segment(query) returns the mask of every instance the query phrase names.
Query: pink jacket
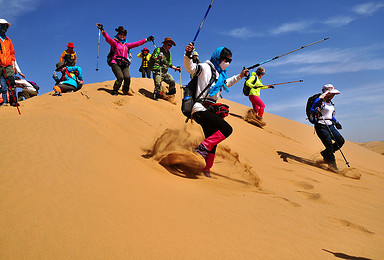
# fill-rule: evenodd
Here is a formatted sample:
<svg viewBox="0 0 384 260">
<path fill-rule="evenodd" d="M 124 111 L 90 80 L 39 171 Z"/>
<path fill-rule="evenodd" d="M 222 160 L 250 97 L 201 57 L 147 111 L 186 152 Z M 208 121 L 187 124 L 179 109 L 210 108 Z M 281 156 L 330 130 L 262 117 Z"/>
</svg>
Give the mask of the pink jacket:
<svg viewBox="0 0 384 260">
<path fill-rule="evenodd" d="M 110 44 L 111 45 L 111 49 L 116 49 L 116 50 L 111 62 L 112 63 L 116 64 L 116 56 L 121 56 L 127 58 L 129 50 L 136 47 L 143 45 L 148 40 L 144 39 L 136 42 L 122 44 L 122 43 L 115 40 L 110 37 L 106 32 L 107 31 L 103 31 L 103 33 L 102 33 L 105 38 L 106 42 Z"/>
</svg>

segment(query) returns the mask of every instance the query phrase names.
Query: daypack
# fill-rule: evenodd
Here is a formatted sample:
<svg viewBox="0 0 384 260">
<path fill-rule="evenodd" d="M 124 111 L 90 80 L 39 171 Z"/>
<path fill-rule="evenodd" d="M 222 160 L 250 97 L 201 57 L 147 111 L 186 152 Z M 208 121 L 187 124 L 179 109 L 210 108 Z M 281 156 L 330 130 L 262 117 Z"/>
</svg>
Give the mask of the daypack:
<svg viewBox="0 0 384 260">
<path fill-rule="evenodd" d="M 75 80 L 77 85 L 77 87 L 75 91 L 76 91 L 82 88 L 83 84 L 83 83 L 78 77 L 79 72 L 78 71 L 74 71 L 74 76 L 73 78 L 67 69 L 65 69 L 65 74 L 69 77 Z"/>
<path fill-rule="evenodd" d="M 182 113 L 187 117 L 186 122 L 187 122 L 189 118 L 191 118 L 192 113 L 192 109 L 195 103 L 199 100 L 203 93 L 209 89 L 215 81 L 216 79 L 216 71 L 214 67 L 210 64 L 208 63 L 211 69 L 212 75 L 210 80 L 209 83 L 200 94 L 196 97 L 196 91 L 198 82 L 198 78 L 202 70 L 202 69 L 201 65 L 198 65 L 198 68 L 190 82 L 186 85 L 188 86 L 183 87 L 184 93 L 181 106 Z"/>
<path fill-rule="evenodd" d="M 314 115 L 312 114 L 310 110 L 314 102 L 321 94 L 322 93 L 318 93 L 308 98 L 306 105 L 306 111 L 307 119 L 308 119 L 310 123 L 314 124 L 317 120 L 316 121 L 317 115 L 318 114 Z M 320 104 L 321 106 L 321 103 Z"/>
<path fill-rule="evenodd" d="M 40 88 L 35 82 L 31 81 L 26 80 L 28 81 L 26 82 L 29 82 L 33 87 L 33 89 L 34 87 L 37 92 L 38 92 Z"/>
<path fill-rule="evenodd" d="M 243 89 L 243 93 L 245 96 L 249 96 L 249 95 L 251 88 L 252 87 L 249 87 L 246 83 L 249 78 L 250 77 L 246 77 L 246 79 L 244 83 Z M 251 84 L 255 84 L 255 82 L 256 82 L 258 78 L 256 74 L 255 79 L 255 81 Z"/>
</svg>

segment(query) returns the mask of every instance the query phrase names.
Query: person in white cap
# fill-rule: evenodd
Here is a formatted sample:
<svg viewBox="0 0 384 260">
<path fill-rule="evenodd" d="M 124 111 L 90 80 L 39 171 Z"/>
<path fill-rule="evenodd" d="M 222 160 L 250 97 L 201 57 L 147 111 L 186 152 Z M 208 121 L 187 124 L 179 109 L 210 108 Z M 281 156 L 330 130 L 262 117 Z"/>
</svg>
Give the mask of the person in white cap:
<svg viewBox="0 0 384 260">
<path fill-rule="evenodd" d="M 331 170 L 336 171 L 338 170 L 335 159 L 334 152 L 341 148 L 345 141 L 344 139 L 337 129 L 342 129 L 341 124 L 336 120 L 335 116 L 335 110 L 334 105 L 331 100 L 336 95 L 340 94 L 340 91 L 334 88 L 333 84 L 327 84 L 323 86 L 322 91 L 323 92 L 313 103 L 311 108 L 311 112 L 314 116 L 315 120 L 315 129 L 318 136 L 324 145 L 326 150 L 321 151 L 321 156 L 322 154 L 324 160 L 328 165 Z"/>
<path fill-rule="evenodd" d="M 0 72 L 0 76 L 2 83 L 2 91 L 3 102 L 7 104 L 7 93 L 8 87 L 14 92 L 9 95 L 9 103 L 14 106 L 16 106 L 16 100 L 13 99 L 16 93 L 14 74 L 16 73 L 15 60 L 15 53 L 13 44 L 11 40 L 5 34 L 11 25 L 4 19 L 0 19 L 0 67 L 1 65 Z"/>
</svg>

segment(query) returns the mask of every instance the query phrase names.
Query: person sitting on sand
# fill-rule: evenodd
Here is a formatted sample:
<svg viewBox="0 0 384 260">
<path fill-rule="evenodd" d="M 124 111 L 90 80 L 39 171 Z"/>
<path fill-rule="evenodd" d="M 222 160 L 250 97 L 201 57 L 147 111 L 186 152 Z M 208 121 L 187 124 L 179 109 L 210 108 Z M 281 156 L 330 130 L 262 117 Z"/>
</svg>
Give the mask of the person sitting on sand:
<svg viewBox="0 0 384 260">
<path fill-rule="evenodd" d="M 118 92 L 124 80 L 123 89 L 123 95 L 134 95 L 130 87 L 131 82 L 129 69 L 130 63 L 127 57 L 130 49 L 140 46 L 149 41 L 153 41 L 155 37 L 151 36 L 136 42 L 129 43 L 126 41 L 127 31 L 122 25 L 115 29 L 117 35 L 112 39 L 103 28 L 103 24 L 97 22 L 96 26 L 102 33 L 107 43 L 111 45 L 110 59 L 108 63 L 111 67 L 114 74 L 116 78 L 113 88 L 112 95 L 118 95 Z"/>
<path fill-rule="evenodd" d="M 55 80 L 56 84 L 53 89 L 54 89 L 55 93 L 53 94 L 56 96 L 61 96 L 62 93 L 73 92 L 79 90 L 82 86 L 83 82 L 82 75 L 82 70 L 80 67 L 76 66 L 65 66 L 63 62 L 58 62 L 56 65 L 56 69 L 55 71 L 59 71 L 63 74 L 62 75 L 59 79 L 54 71 L 53 75 L 53 79 Z"/>
<path fill-rule="evenodd" d="M 228 93 L 230 87 L 236 83 L 246 75 L 247 69 L 242 70 L 240 74 L 231 77 L 227 79 L 226 69 L 232 61 L 232 54 L 230 50 L 224 47 L 217 48 L 212 55 L 210 60 L 199 64 L 194 63 L 190 57 L 191 52 L 195 49 L 191 42 L 185 47 L 184 66 L 187 72 L 198 76 L 198 80 L 196 92 L 196 96 L 203 92 L 200 99 L 194 104 L 192 111 L 192 117 L 196 122 L 202 126 L 205 138 L 201 144 L 194 151 L 199 154 L 205 159 L 206 163 L 203 173 L 205 176 L 210 177 L 210 170 L 213 165 L 215 156 L 216 149 L 218 144 L 231 135 L 232 131 L 232 127 L 223 119 L 225 116 L 215 109 L 216 102 L 220 96 L 223 89 Z M 209 89 L 205 90 L 210 83 L 212 76 L 214 76 L 214 82 Z"/>
<path fill-rule="evenodd" d="M 261 81 L 261 79 L 265 74 L 265 70 L 263 67 L 259 67 L 256 71 L 257 72 L 252 72 L 252 74 L 250 78 L 246 81 L 246 86 L 250 87 L 249 100 L 251 101 L 253 109 L 255 112 L 254 117 L 255 115 L 258 120 L 263 121 L 263 117 L 265 106 L 264 102 L 261 100 L 260 95 L 260 89 L 262 89 L 275 88 L 272 86 L 267 86 L 269 85 L 264 86 Z"/>
<path fill-rule="evenodd" d="M 318 136 L 324 145 L 326 150 L 321 151 L 321 156 L 322 154 L 324 160 L 328 165 L 331 170 L 336 171 L 338 170 L 334 154 L 334 152 L 340 149 L 343 145 L 345 141 L 344 139 L 337 129 L 342 129 L 341 125 L 334 116 L 335 114 L 335 109 L 333 104 L 331 100 L 336 95 L 341 93 L 331 84 L 327 84 L 323 86 L 322 91 L 323 93 L 314 101 L 310 110 L 312 115 L 315 119 L 315 129 Z M 332 140 L 336 141 L 333 144 Z"/>
</svg>

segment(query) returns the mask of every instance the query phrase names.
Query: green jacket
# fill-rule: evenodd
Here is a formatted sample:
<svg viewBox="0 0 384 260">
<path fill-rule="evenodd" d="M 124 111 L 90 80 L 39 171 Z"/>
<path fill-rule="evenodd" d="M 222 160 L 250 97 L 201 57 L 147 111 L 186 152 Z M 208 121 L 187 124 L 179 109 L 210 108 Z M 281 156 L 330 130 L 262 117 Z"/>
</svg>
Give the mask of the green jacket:
<svg viewBox="0 0 384 260">
<path fill-rule="evenodd" d="M 162 73 L 166 73 L 167 72 L 169 67 L 173 67 L 172 63 L 171 62 L 171 55 L 170 51 L 166 52 L 164 48 L 163 50 L 163 47 L 159 48 L 159 47 L 154 50 L 151 58 L 156 58 L 158 57 L 160 52 L 164 53 L 163 54 L 163 59 L 161 60 L 156 60 L 152 69 L 152 71 L 156 72 L 159 71 L 161 65 L 161 71 Z"/>
<path fill-rule="evenodd" d="M 263 85 L 260 80 L 259 77 L 257 77 L 256 72 L 252 72 L 252 76 L 246 81 L 246 85 L 251 88 L 249 95 L 255 95 L 259 97 L 260 97 L 260 89 L 268 89 L 268 86 L 263 86 Z M 255 79 L 257 78 L 257 80 Z M 255 81 L 256 80 L 256 83 Z"/>
</svg>

